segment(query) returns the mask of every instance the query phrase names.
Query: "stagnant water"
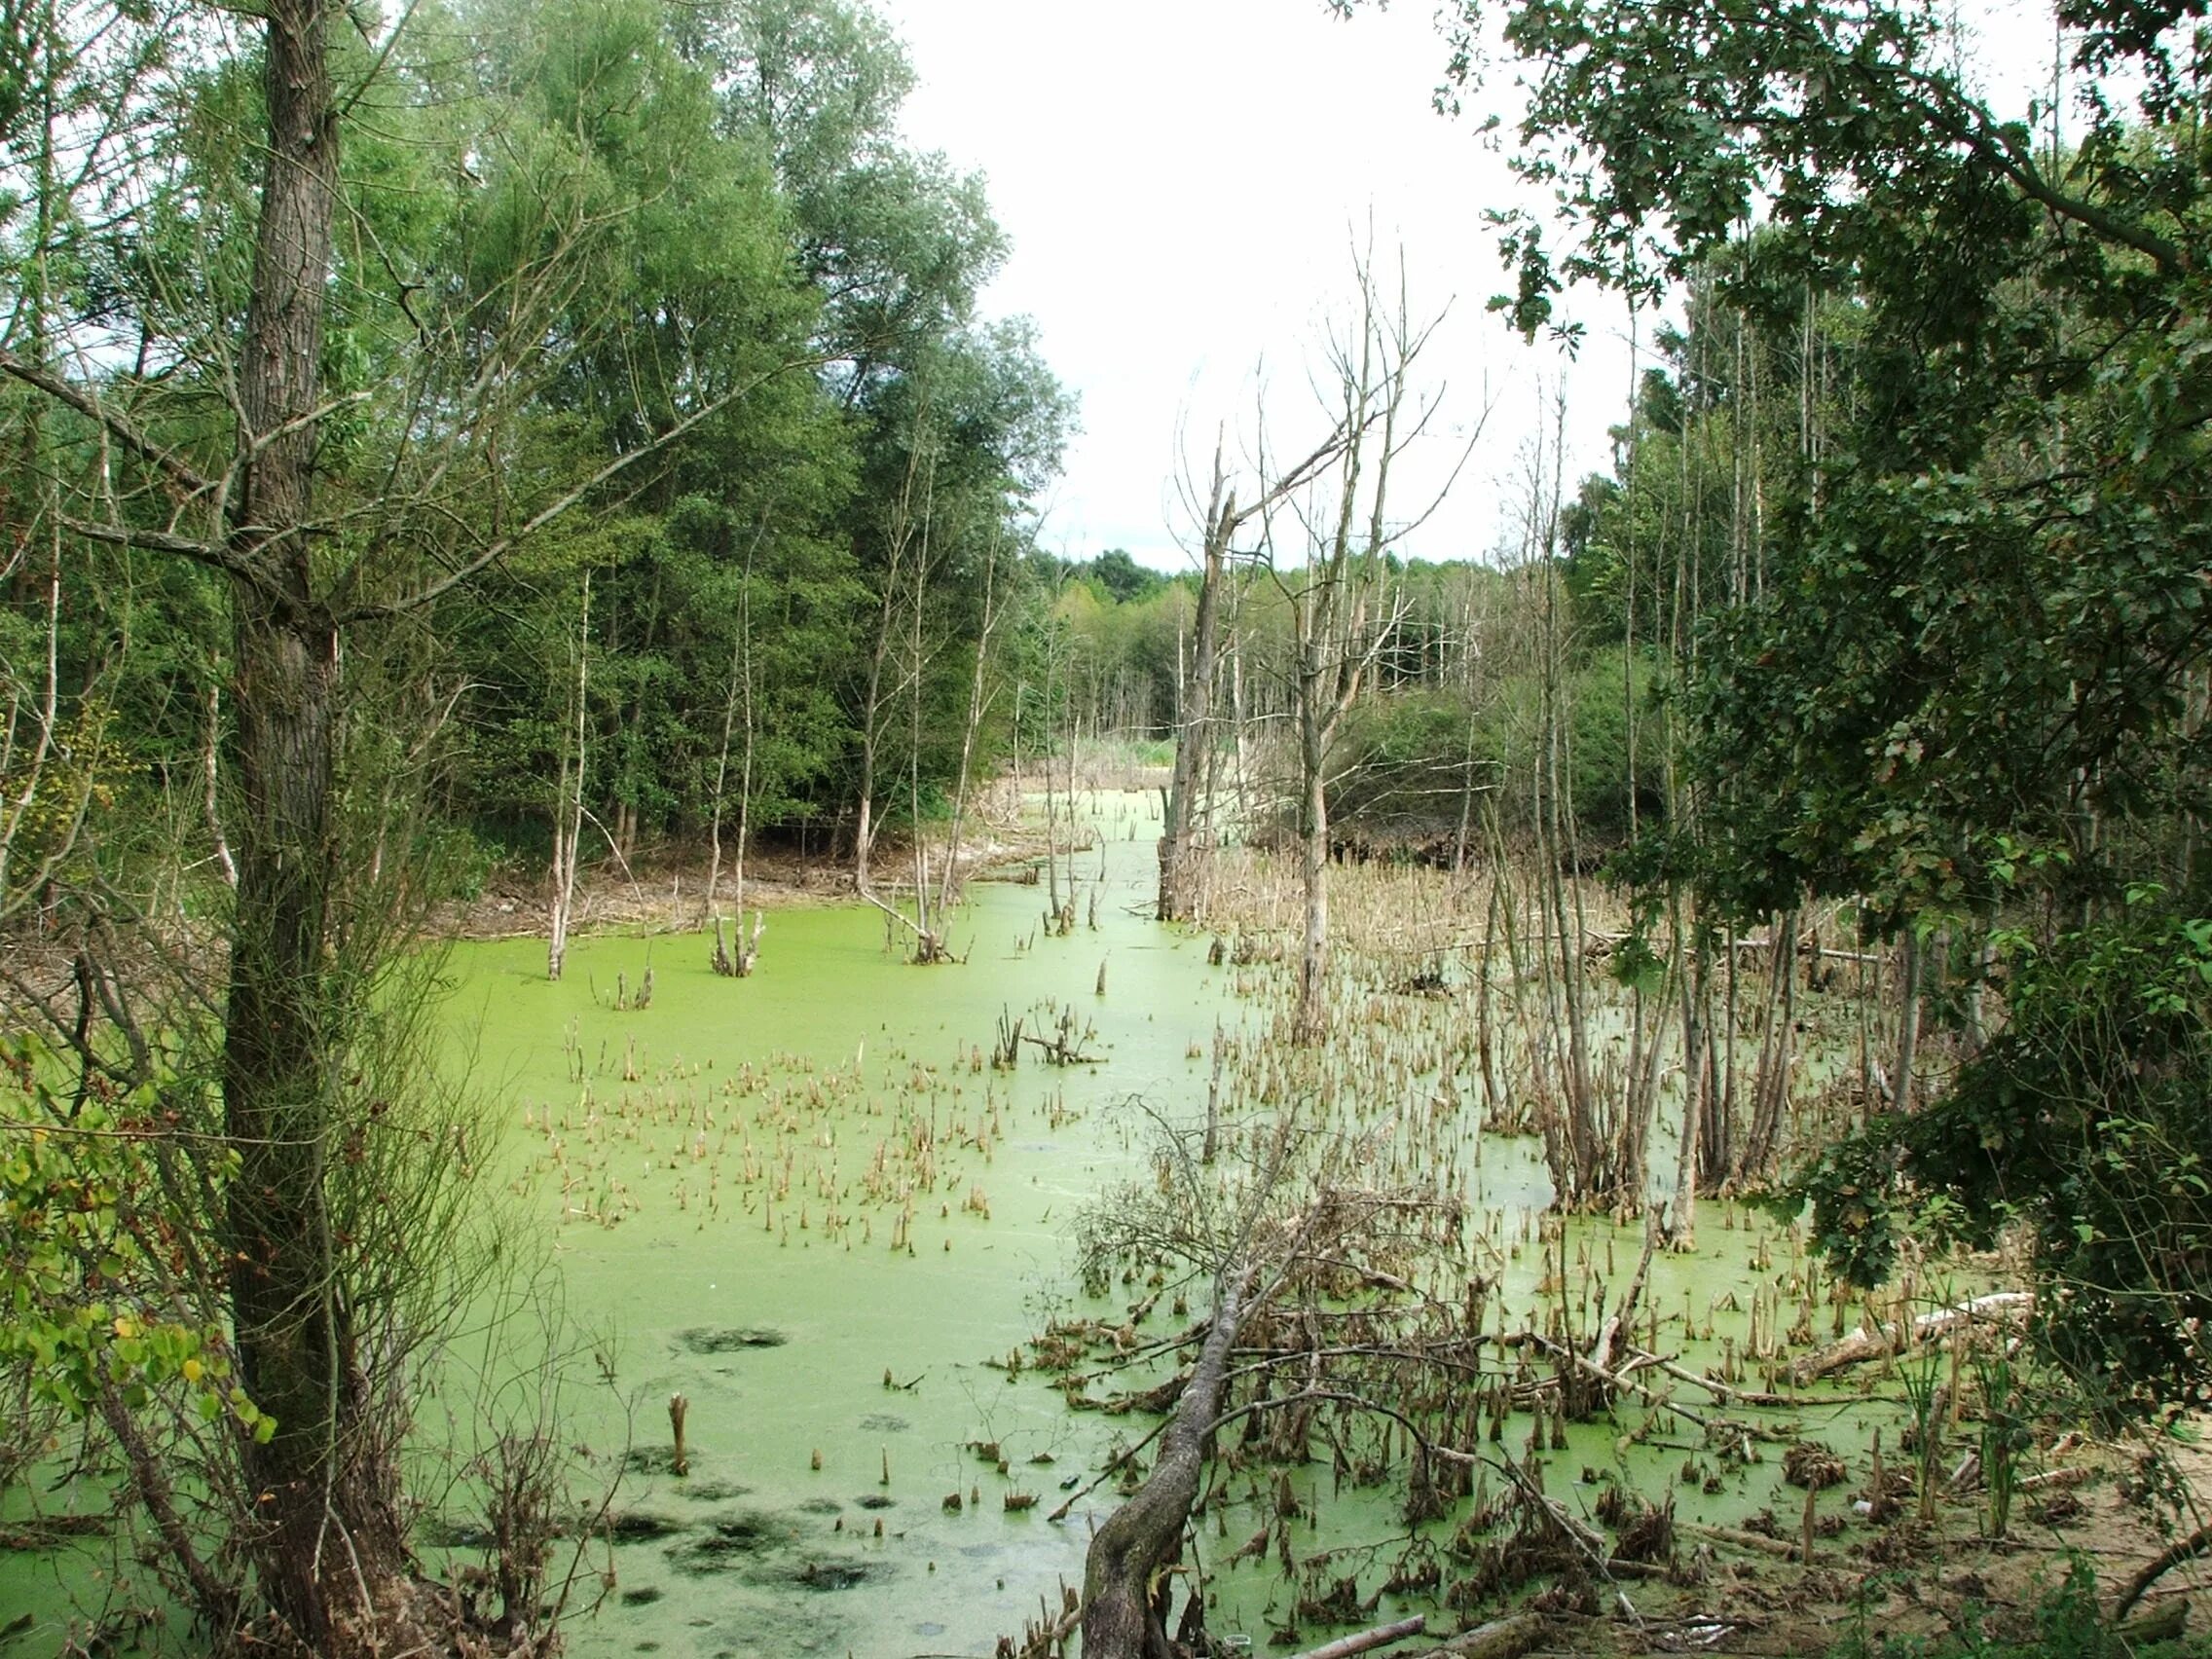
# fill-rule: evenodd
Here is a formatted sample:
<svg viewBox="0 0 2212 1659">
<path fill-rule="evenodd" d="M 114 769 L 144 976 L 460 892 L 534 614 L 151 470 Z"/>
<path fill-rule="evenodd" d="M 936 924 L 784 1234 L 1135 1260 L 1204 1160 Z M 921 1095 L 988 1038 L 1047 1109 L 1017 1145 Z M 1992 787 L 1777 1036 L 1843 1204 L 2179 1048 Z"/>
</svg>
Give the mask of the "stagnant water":
<svg viewBox="0 0 2212 1659">
<path fill-rule="evenodd" d="M 1087 1199 L 1140 1169 L 1146 1121 L 1136 1101 L 1186 1112 L 1206 1073 L 1186 1051 L 1239 1016 L 1201 940 L 1137 918 L 1150 844 L 1138 839 L 1079 859 L 1088 887 L 1099 886 L 1095 927 L 1048 938 L 1043 887 L 978 882 L 950 931 L 964 964 L 916 969 L 872 909 L 810 908 L 771 916 L 757 974 L 741 982 L 712 977 L 699 939 L 583 939 L 553 985 L 536 940 L 466 947 L 456 954 L 457 1012 L 474 1027 L 479 1069 L 509 1099 L 531 1167 L 515 1179 L 556 1235 L 559 1278 L 578 1326 L 610 1332 L 618 1395 L 583 1390 L 575 1432 L 597 1447 L 634 1440 L 610 1596 L 570 1638 L 580 1655 L 986 1652 L 1064 1578 L 1079 1584 L 1087 1523 L 1047 1524 L 1064 1482 L 1095 1470 L 1113 1433 L 1097 1417 L 1073 1417 L 1051 1388 L 997 1369 L 1072 1292 L 1068 1228 Z M 1047 1067 L 1034 1047 L 1012 1073 L 988 1064 L 1002 1014 L 1051 1036 L 1065 1009 L 1100 1064 Z M 687 1397 L 688 1475 L 667 1473 L 669 1395 Z M 613 1011 L 617 979 L 635 988 L 650 965 L 655 991 L 645 1013 Z M 1045 1500 L 1010 1512 L 1010 1491 Z"/>
<path fill-rule="evenodd" d="M 453 1053 L 507 1127 L 495 1185 L 529 1240 L 552 1240 L 546 1272 L 509 1300 L 509 1319 L 459 1341 L 421 1415 L 425 1447 L 480 1444 L 489 1424 L 527 1428 L 556 1410 L 588 1500 L 620 1475 L 574 1595 L 598 1608 L 570 1626 L 579 1655 L 981 1654 L 1079 1580 L 1089 1531 L 1117 1499 L 1110 1486 L 1047 1518 L 1149 1422 L 1069 1411 L 1046 1378 L 1006 1362 L 1058 1311 L 1121 1317 L 1142 1282 L 1088 1303 L 1077 1291 L 1070 1232 L 1083 1207 L 1121 1181 L 1145 1178 L 1160 1118 L 1185 1124 L 1202 1112 L 1215 1030 L 1253 1039 L 1264 1022 L 1247 974 L 1207 964 L 1207 940 L 1149 921 L 1157 807 L 1131 795 L 1092 803 L 1104 845 L 1079 855 L 1078 926 L 1065 938 L 1047 933 L 1043 887 L 978 882 L 950 929 L 963 964 L 916 969 L 875 910 L 821 907 L 773 914 L 753 978 L 716 978 L 698 936 L 579 939 L 561 983 L 547 982 L 539 940 L 461 945 L 451 957 Z M 1802 1501 L 1748 1440 L 1724 1457 L 1679 1419 L 1629 1407 L 1613 1420 L 1574 1426 L 1552 1457 L 1566 1486 L 1615 1477 L 1645 1492 L 1680 1491 L 1686 1512 L 1730 1523 L 1766 1507 L 1793 1520 Z M 1500 1280 L 1516 1317 L 1534 1308 L 1545 1250 L 1517 1248 L 1549 1194 L 1536 1142 L 1480 1138 L 1474 1104 L 1423 1102 L 1357 1101 L 1360 1122 L 1421 1118 L 1423 1156 L 1447 1160 L 1483 1229 L 1469 1234 L 1468 1262 Z M 1702 1368 L 1759 1285 L 1771 1297 L 1796 1267 L 1790 1242 L 1711 1205 L 1697 1257 L 1659 1259 L 1646 1305 L 1669 1321 L 1668 1349 Z M 1343 1489 L 1320 1464 L 1294 1474 L 1309 1570 L 1378 1590 L 1405 1550 L 1398 1483 Z M 1265 1559 L 1216 1578 L 1212 1629 L 1270 1645 L 1302 1593 Z M 0 1624 L 29 1610 L 34 1645 L 63 1632 L 65 1567 L 0 1561 Z M 468 1562 L 479 1528 L 466 1480 L 454 1482 L 424 1527 L 433 1567 Z M 988 1063 L 1004 1017 L 1048 1037 L 1068 1017 L 1090 1065 L 1047 1066 L 1033 1045 L 1012 1072 Z M 1578 1221 L 1567 1244 L 1617 1288 L 1641 1235 Z M 1224 1557 L 1272 1513 L 1272 1493 L 1251 1491 L 1209 1521 L 1202 1548 Z M 1847 1450 L 1864 1441 L 1866 1408 L 1841 1396 L 1805 1428 Z M 685 1396 L 688 1472 L 674 1474 L 667 1404 Z M 651 970 L 650 1007 L 618 1007 Z M 1194 1314 L 1159 1309 L 1151 1329 L 1174 1329 Z M 1425 1530 L 1439 1548 L 1453 1533 L 1451 1517 Z"/>
</svg>

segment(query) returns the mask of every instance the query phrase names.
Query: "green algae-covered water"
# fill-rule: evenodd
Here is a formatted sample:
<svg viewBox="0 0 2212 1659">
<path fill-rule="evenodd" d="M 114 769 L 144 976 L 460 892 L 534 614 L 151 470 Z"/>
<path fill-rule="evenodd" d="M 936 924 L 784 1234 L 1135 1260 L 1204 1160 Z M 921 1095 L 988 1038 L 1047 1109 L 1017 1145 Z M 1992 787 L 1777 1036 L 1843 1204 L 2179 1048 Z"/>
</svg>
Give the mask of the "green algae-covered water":
<svg viewBox="0 0 2212 1659">
<path fill-rule="evenodd" d="M 807 908 L 771 917 L 757 974 L 740 982 L 714 977 L 699 938 L 578 940 L 560 984 L 545 981 L 541 941 L 461 946 L 454 954 L 455 1009 L 478 1076 L 510 1103 L 514 1191 L 556 1233 L 555 1262 L 572 1320 L 608 1340 L 616 1388 L 570 1391 L 572 1435 L 632 1452 L 617 1500 L 612 1593 L 570 1637 L 578 1653 L 983 1652 L 1080 1571 L 1088 1525 L 1046 1522 L 1065 1483 L 1094 1473 L 1113 1432 L 1033 1381 L 1010 1382 L 1004 1363 L 1071 1294 L 1068 1227 L 1087 1198 L 1137 1170 L 1147 1123 L 1134 1098 L 1172 1113 L 1202 1099 L 1204 1045 L 1236 1012 L 1204 944 L 1137 919 L 1151 859 L 1146 837 L 1081 859 L 1086 885 L 1100 885 L 1095 927 L 1049 938 L 1041 887 L 979 883 L 950 931 L 964 965 L 910 967 L 875 910 Z M 1046 1066 L 1034 1046 L 1010 1073 L 988 1063 L 1003 1016 L 1051 1036 L 1068 1011 L 1094 1065 Z M 668 1396 L 687 1397 L 688 1475 L 669 1474 Z M 644 1013 L 611 1006 L 651 967 L 654 990 Z M 1042 1500 L 1010 1511 L 1008 1493 Z"/>
<path fill-rule="evenodd" d="M 1202 1117 L 1217 1029 L 1243 1059 L 1241 1089 L 1263 1115 L 1296 1089 L 1269 1040 L 1281 970 L 1208 965 L 1210 940 L 1149 920 L 1157 824 L 1143 795 L 1092 802 L 1103 843 L 1075 861 L 1083 883 L 1073 931 L 1055 937 L 1043 886 L 979 883 L 950 928 L 963 963 L 928 968 L 867 908 L 811 908 L 772 915 L 757 973 L 742 981 L 715 977 L 699 936 L 587 938 L 559 984 L 547 982 L 542 940 L 464 944 L 452 951 L 450 1025 L 456 1070 L 492 1103 L 502 1136 L 486 1201 L 505 1202 L 526 1243 L 547 1247 L 516 1318 L 455 1343 L 440 1385 L 420 1412 L 424 1441 L 480 1445 L 488 1422 L 532 1426 L 554 1415 L 583 1472 L 578 1496 L 609 1503 L 581 1553 L 570 1651 L 595 1659 L 635 1654 L 987 1654 L 1042 1604 L 1056 1612 L 1096 1524 L 1118 1499 L 1112 1483 L 1088 1489 L 1145 1419 L 1071 1410 L 1023 1349 L 1056 1316 L 1123 1323 L 1135 1304 L 1155 1303 L 1145 1337 L 1165 1337 L 1202 1313 L 1127 1279 L 1088 1300 L 1076 1288 L 1073 1225 L 1101 1193 L 1150 1175 L 1160 1123 Z M 1338 1076 L 1322 1109 L 1333 1125 L 1372 1149 L 1376 1182 L 1426 1181 L 1468 1211 L 1462 1264 L 1491 1286 L 1500 1331 L 1543 1328 L 1554 1306 L 1581 1315 L 1592 1286 L 1626 1282 L 1641 1235 L 1598 1220 L 1536 1220 L 1550 1195 L 1538 1142 L 1485 1136 L 1468 1093 L 1464 1002 L 1348 990 L 1330 1041 Z M 1213 1629 L 1263 1648 L 1301 1641 L 1299 1605 L 1349 1580 L 1362 1618 L 1425 1609 L 1435 1600 L 1393 1589 L 1449 1555 L 1467 1505 L 1410 1530 L 1402 1519 L 1404 1449 L 1379 1448 L 1389 1474 L 1380 1482 L 1317 1461 L 1287 1471 L 1299 1535 L 1232 1567 L 1228 1560 L 1280 1506 L 1286 1487 L 1226 1470 L 1198 1532 Z M 1694 1385 L 1647 1373 L 1651 1388 L 1593 1421 L 1535 1432 L 1518 1412 L 1501 1454 L 1529 1443 L 1554 1469 L 1550 1491 L 1586 1518 L 1608 1485 L 1732 1526 L 1766 1510 L 1794 1525 L 1803 1494 L 1783 1490 L 1777 1438 L 1802 1431 L 1848 1453 L 1898 1411 L 1840 1392 L 1749 1431 Z M 1701 1215 L 1704 1249 L 1653 1262 L 1643 1340 L 1689 1373 L 1726 1364 L 1760 1387 L 1751 1355 L 1816 1311 L 1817 1284 L 1788 1236 L 1721 1204 Z M 424 1524 L 432 1567 L 456 1570 L 474 1558 L 476 1482 L 457 1480 Z M 0 1560 L 0 1618 L 49 1612 L 75 1569 L 51 1558 Z M 991 1064 L 1006 1022 L 1039 1038 L 1067 1033 L 1093 1064 L 1048 1065 L 1034 1043 L 1011 1071 Z M 673 1471 L 669 1400 L 685 1399 L 687 1472 Z M 1156 1381 L 1142 1368 L 1095 1392 Z M 1696 1419 L 1649 1404 L 1671 1392 Z M 1309 1606 L 1306 1640 L 1331 1619 Z"/>
<path fill-rule="evenodd" d="M 582 940 L 553 985 L 536 940 L 461 947 L 455 956 L 457 1024 L 509 1109 L 515 1194 L 552 1231 L 571 1316 L 606 1339 L 615 1380 L 569 1426 L 596 1448 L 629 1447 L 601 1609 L 571 1632 L 579 1654 L 983 1653 L 1080 1579 L 1088 1533 L 1117 1498 L 1108 1485 L 1055 1524 L 1047 1515 L 1149 1423 L 1070 1412 L 1045 1380 L 1006 1364 L 1058 1311 L 1123 1316 L 1123 1301 L 1084 1304 L 1076 1291 L 1069 1228 L 1086 1201 L 1145 1170 L 1155 1115 L 1185 1124 L 1202 1112 L 1214 1031 L 1256 1037 L 1249 977 L 1207 963 L 1207 941 L 1150 922 L 1154 827 L 1133 796 L 1093 815 L 1108 839 L 1079 860 L 1089 925 L 1051 937 L 1042 887 L 978 883 L 951 932 L 965 965 L 915 969 L 875 910 L 816 908 L 772 917 L 758 974 L 744 982 L 714 977 L 699 938 Z M 1344 1100 L 1336 1108 L 1451 1163 L 1478 1218 L 1467 1256 L 1493 1275 L 1515 1319 L 1530 1321 L 1565 1251 L 1532 1238 L 1530 1218 L 1549 1197 L 1535 1141 L 1480 1141 L 1479 1111 L 1448 1105 L 1438 1127 L 1427 1085 L 1409 1077 L 1403 1098 Z M 1621 1429 L 1651 1416 L 1631 1403 L 1610 1421 L 1572 1425 L 1555 1461 L 1661 1493 L 1694 1471 L 1689 1499 L 1704 1517 L 1735 1521 L 1782 1499 L 1752 1442 L 1700 1461 L 1682 1421 L 1664 1414 L 1632 1440 Z M 1705 1253 L 1658 1262 L 1647 1306 L 1677 1328 L 1671 1350 L 1714 1358 L 1714 1326 L 1737 1333 L 1754 1286 L 1788 1276 L 1788 1248 L 1709 1205 Z M 1396 1484 L 1349 1490 L 1318 1464 L 1293 1476 L 1308 1519 L 1307 1575 L 1362 1573 L 1379 1589 L 1404 1551 Z M 1217 1580 L 1216 1633 L 1287 1631 L 1302 1591 L 1266 1559 Z M 989 1064 L 1004 1018 L 1050 1035 L 1070 1015 L 1093 1065 L 1046 1066 L 1032 1045 L 1012 1072 Z M 1619 1286 L 1634 1263 L 1638 1235 L 1577 1222 L 1567 1233 L 1576 1267 Z M 1221 1556 L 1269 1517 L 1272 1493 L 1254 1482 L 1207 1526 Z M 685 1396 L 689 1473 L 671 1474 L 668 1399 Z M 615 1008 L 651 968 L 654 991 L 644 1013 Z M 1853 1409 L 1840 1401 L 1816 1427 L 1858 1435 Z"/>
</svg>

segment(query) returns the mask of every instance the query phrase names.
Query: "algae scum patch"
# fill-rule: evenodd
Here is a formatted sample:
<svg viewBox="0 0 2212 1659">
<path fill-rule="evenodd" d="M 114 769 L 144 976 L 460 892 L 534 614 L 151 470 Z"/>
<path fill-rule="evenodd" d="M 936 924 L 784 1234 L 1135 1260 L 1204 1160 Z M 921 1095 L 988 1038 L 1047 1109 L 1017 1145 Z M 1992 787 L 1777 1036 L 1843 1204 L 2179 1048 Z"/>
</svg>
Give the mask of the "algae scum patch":
<svg viewBox="0 0 2212 1659">
<path fill-rule="evenodd" d="M 740 1327 L 736 1328 L 693 1328 L 677 1332 L 675 1341 L 681 1348 L 691 1354 L 711 1355 L 780 1346 L 790 1341 L 786 1332 L 760 1327 Z"/>
</svg>

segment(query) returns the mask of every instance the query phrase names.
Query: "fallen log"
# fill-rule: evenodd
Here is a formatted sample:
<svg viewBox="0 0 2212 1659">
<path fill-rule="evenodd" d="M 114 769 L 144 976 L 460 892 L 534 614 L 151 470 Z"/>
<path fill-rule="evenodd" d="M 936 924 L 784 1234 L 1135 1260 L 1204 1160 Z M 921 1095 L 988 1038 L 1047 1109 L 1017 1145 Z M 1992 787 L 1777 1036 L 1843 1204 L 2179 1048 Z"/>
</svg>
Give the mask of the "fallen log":
<svg viewBox="0 0 2212 1659">
<path fill-rule="evenodd" d="M 1803 1558 L 1800 1545 L 1745 1530 L 1679 1521 L 1677 1526 L 1686 1534 L 1713 1542 L 1721 1543 L 1762 1554 L 1781 1560 L 1794 1562 Z"/>
<path fill-rule="evenodd" d="M 2033 1302 L 2030 1293 L 1998 1291 L 1954 1307 L 1936 1309 L 1908 1321 L 1892 1320 L 1870 1330 L 1862 1329 L 1792 1364 L 1788 1376 L 1796 1387 L 1838 1371 L 1922 1345 L 1965 1326 L 2012 1320 L 2024 1315 Z"/>
<path fill-rule="evenodd" d="M 2208 1523 L 2187 1537 L 2177 1541 L 2144 1567 L 2121 1592 L 2112 1615 L 2115 1622 L 2122 1621 L 2152 1585 L 2165 1573 L 2186 1561 L 2212 1551 L 2212 1523 Z"/>
<path fill-rule="evenodd" d="M 1545 1640 L 1546 1620 L 1542 1614 L 1526 1612 L 1488 1622 L 1404 1659 L 1519 1659 Z"/>
<path fill-rule="evenodd" d="M 1174 1563 L 1198 1488 L 1205 1446 L 1215 1424 L 1232 1350 L 1247 1310 L 1246 1299 L 1259 1273 L 1249 1262 L 1220 1283 L 1205 1341 L 1163 1434 L 1159 1458 L 1142 1488 L 1097 1529 L 1087 1555 L 1081 1625 L 1085 1659 L 1145 1659 L 1168 1651 L 1162 1605 L 1153 1598 L 1157 1575 Z"/>
<path fill-rule="evenodd" d="M 1344 1637 L 1297 1655 L 1292 1659 L 1344 1659 L 1419 1635 L 1425 1629 L 1425 1616 L 1417 1616 Z"/>
</svg>

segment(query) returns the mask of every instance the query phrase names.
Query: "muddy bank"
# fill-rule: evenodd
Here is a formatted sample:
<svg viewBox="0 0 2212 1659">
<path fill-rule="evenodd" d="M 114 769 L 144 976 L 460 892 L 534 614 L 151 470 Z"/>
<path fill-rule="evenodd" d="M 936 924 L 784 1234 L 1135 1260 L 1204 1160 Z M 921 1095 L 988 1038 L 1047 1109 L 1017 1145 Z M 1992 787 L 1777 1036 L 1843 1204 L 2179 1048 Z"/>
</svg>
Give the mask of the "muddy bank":
<svg viewBox="0 0 2212 1659">
<path fill-rule="evenodd" d="M 712 860 L 705 843 L 670 843 L 638 852 L 624 862 L 606 856 L 578 871 L 574 931 L 579 934 L 692 931 L 708 925 L 706 892 Z M 742 909 L 773 912 L 854 903 L 858 895 L 850 854 L 771 847 L 748 852 Z M 543 935 L 549 926 L 550 890 L 548 872 L 500 868 L 473 899 L 441 904 L 431 915 L 429 930 L 435 937 L 471 940 L 496 940 Z M 1040 826 L 1024 822 L 1010 807 L 998 806 L 988 818 L 970 820 L 958 848 L 954 884 L 1014 878 L 1052 845 Z M 886 898 L 911 890 L 915 852 L 910 839 L 887 835 L 878 841 L 871 863 L 871 887 Z M 942 879 L 947 846 L 940 834 L 925 838 L 925 857 L 933 885 Z M 736 890 L 726 854 L 716 894 L 723 916 L 734 916 Z"/>
</svg>

